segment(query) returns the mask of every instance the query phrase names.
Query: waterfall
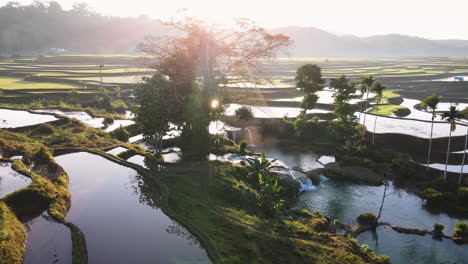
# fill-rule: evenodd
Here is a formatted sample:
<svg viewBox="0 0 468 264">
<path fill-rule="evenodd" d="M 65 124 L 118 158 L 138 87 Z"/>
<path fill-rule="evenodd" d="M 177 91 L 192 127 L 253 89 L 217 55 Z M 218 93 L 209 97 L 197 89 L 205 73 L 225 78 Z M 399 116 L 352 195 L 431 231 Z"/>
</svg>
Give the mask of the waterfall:
<svg viewBox="0 0 468 264">
<path fill-rule="evenodd" d="M 299 181 L 301 187 L 300 188 L 300 192 L 308 191 L 312 191 L 318 189 L 316 188 L 318 187 L 313 184 L 311 179 L 307 178 L 302 178 L 297 180 Z"/>
<path fill-rule="evenodd" d="M 250 146 L 255 146 L 253 143 L 253 139 L 251 131 L 249 128 L 244 128 L 248 133 L 248 142 Z"/>
</svg>

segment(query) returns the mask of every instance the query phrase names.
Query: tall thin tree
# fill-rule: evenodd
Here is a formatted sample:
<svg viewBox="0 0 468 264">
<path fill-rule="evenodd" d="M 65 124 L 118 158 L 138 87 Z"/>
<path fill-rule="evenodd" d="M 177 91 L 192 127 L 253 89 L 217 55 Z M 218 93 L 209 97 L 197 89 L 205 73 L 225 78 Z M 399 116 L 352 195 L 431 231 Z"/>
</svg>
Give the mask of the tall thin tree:
<svg viewBox="0 0 468 264">
<path fill-rule="evenodd" d="M 456 127 L 456 121 L 462 118 L 463 116 L 462 112 L 458 111 L 455 106 L 451 106 L 448 112 L 443 113 L 442 115 L 442 119 L 443 119 L 450 124 L 450 129 L 448 142 L 446 158 L 446 161 L 444 173 L 444 184 L 446 181 L 447 175 L 447 171 L 449 159 L 450 149 L 451 140 L 452 132 L 455 131 Z"/>
<path fill-rule="evenodd" d="M 462 184 L 463 174 L 464 167 L 466 154 L 468 145 L 468 126 L 467 128 L 467 132 L 465 136 L 465 141 L 463 153 L 462 164 L 460 172 L 459 181 L 458 180 L 460 186 Z"/>
<path fill-rule="evenodd" d="M 459 185 L 463 184 L 462 183 L 463 177 L 463 172 L 465 161 L 466 154 L 468 146 L 468 122 L 467 125 L 467 132 L 465 136 L 465 142 L 463 150 L 463 153 L 462 164 L 459 179 Z M 468 107 L 464 109 L 463 112 L 464 119 L 468 119 Z"/>
<path fill-rule="evenodd" d="M 428 152 L 427 163 L 426 171 L 428 172 L 430 168 L 429 168 L 431 152 L 433 135 L 433 130 L 434 122 L 436 115 L 436 111 L 438 104 L 442 98 L 441 96 L 434 94 L 433 95 L 426 97 L 422 102 L 422 107 L 426 109 L 430 109 L 432 112 L 432 118 L 430 136 Z"/>
<path fill-rule="evenodd" d="M 375 142 L 375 136 L 377 120 L 378 117 L 379 105 L 382 99 L 383 95 L 383 91 L 386 87 L 384 86 L 380 83 L 376 83 L 373 88 L 373 91 L 377 94 L 376 101 L 376 114 L 374 122 L 374 129 L 372 139 L 372 144 L 376 143 Z"/>
<path fill-rule="evenodd" d="M 375 78 L 371 75 L 366 75 L 361 77 L 361 82 L 365 88 L 366 96 L 366 102 L 368 102 L 369 97 L 369 93 L 372 86 L 375 81 Z M 365 127 L 366 118 L 366 114 L 367 112 L 365 108 L 364 113 L 364 117 L 363 124 Z M 363 91 L 362 89 L 361 91 Z"/>
</svg>

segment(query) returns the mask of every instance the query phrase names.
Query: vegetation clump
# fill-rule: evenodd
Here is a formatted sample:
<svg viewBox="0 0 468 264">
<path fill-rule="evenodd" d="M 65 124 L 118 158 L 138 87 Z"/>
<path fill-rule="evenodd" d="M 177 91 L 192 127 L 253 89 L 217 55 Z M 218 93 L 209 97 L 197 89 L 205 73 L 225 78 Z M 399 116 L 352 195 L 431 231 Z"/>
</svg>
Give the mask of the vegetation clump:
<svg viewBox="0 0 468 264">
<path fill-rule="evenodd" d="M 113 131 L 112 135 L 118 140 L 123 142 L 127 142 L 129 140 L 130 136 L 130 134 L 126 127 L 121 126 L 114 131 Z"/>
<path fill-rule="evenodd" d="M 23 261 L 23 257 L 25 252 L 26 242 L 26 232 L 23 227 L 21 223 L 4 202 L 0 200 L 0 260 L 5 264 L 21 264 Z"/>
<path fill-rule="evenodd" d="M 443 235 L 443 231 L 445 227 L 443 224 L 437 223 L 435 224 L 434 225 L 433 235 L 437 236 L 441 236 Z"/>
<path fill-rule="evenodd" d="M 360 225 L 364 225 L 375 226 L 378 224 L 377 221 L 377 216 L 376 216 L 372 213 L 366 213 L 362 214 L 357 217 L 357 221 Z"/>
</svg>

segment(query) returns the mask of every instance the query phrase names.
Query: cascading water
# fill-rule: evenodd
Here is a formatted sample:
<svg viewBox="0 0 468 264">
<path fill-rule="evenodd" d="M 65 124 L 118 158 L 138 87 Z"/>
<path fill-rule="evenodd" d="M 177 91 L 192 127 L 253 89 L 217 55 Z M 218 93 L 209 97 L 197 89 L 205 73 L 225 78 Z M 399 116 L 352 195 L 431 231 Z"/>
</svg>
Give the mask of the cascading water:
<svg viewBox="0 0 468 264">
<path fill-rule="evenodd" d="M 249 146 L 255 146 L 253 143 L 253 139 L 251 130 L 248 128 L 243 128 L 247 131 L 248 135 L 248 142 Z"/>
<path fill-rule="evenodd" d="M 313 184 L 312 180 L 308 178 L 301 178 L 296 180 L 300 183 L 300 191 L 301 193 L 305 191 L 313 191 L 317 189 L 317 186 Z"/>
</svg>

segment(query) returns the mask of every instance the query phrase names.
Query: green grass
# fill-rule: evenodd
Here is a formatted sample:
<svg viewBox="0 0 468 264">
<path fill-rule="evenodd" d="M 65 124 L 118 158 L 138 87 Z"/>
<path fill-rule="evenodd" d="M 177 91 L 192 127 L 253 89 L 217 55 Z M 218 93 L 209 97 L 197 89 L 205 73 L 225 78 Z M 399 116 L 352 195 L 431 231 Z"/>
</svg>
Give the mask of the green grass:
<svg viewBox="0 0 468 264">
<path fill-rule="evenodd" d="M 378 110 L 377 112 L 377 106 L 372 107 L 368 112 L 373 114 L 386 115 L 393 115 L 394 111 L 395 111 L 398 109 L 402 109 L 407 108 L 402 106 L 396 105 L 379 105 Z"/>
<path fill-rule="evenodd" d="M 25 252 L 26 244 L 26 232 L 22 225 L 16 217 L 4 202 L 0 200 L 0 259 L 2 262 L 2 264 L 22 264 L 23 256 Z"/>
<path fill-rule="evenodd" d="M 386 98 L 393 98 L 400 97 L 400 95 L 394 92 L 397 90 L 384 90 L 383 92 L 383 96 Z"/>
<path fill-rule="evenodd" d="M 171 211 L 186 221 L 203 235 L 204 247 L 210 247 L 214 263 L 350 263 L 384 263 L 385 260 L 372 255 L 367 255 L 360 251 L 360 247 L 353 240 L 323 232 L 328 220 L 319 214 L 287 212 L 287 219 L 272 219 L 263 215 L 261 210 L 258 206 L 259 195 L 255 188 L 246 178 L 246 171 L 243 167 L 202 162 L 203 163 L 185 163 L 161 175 L 160 173 L 156 176 L 167 189 L 167 203 Z"/>
<path fill-rule="evenodd" d="M 38 82 L 33 82 L 25 81 L 21 78 L 11 77 L 0 77 L 0 88 L 2 89 L 9 90 L 32 89 L 40 89 L 44 88 L 53 89 L 63 89 L 82 88 L 81 86 L 77 85 L 69 84 Z"/>
</svg>

